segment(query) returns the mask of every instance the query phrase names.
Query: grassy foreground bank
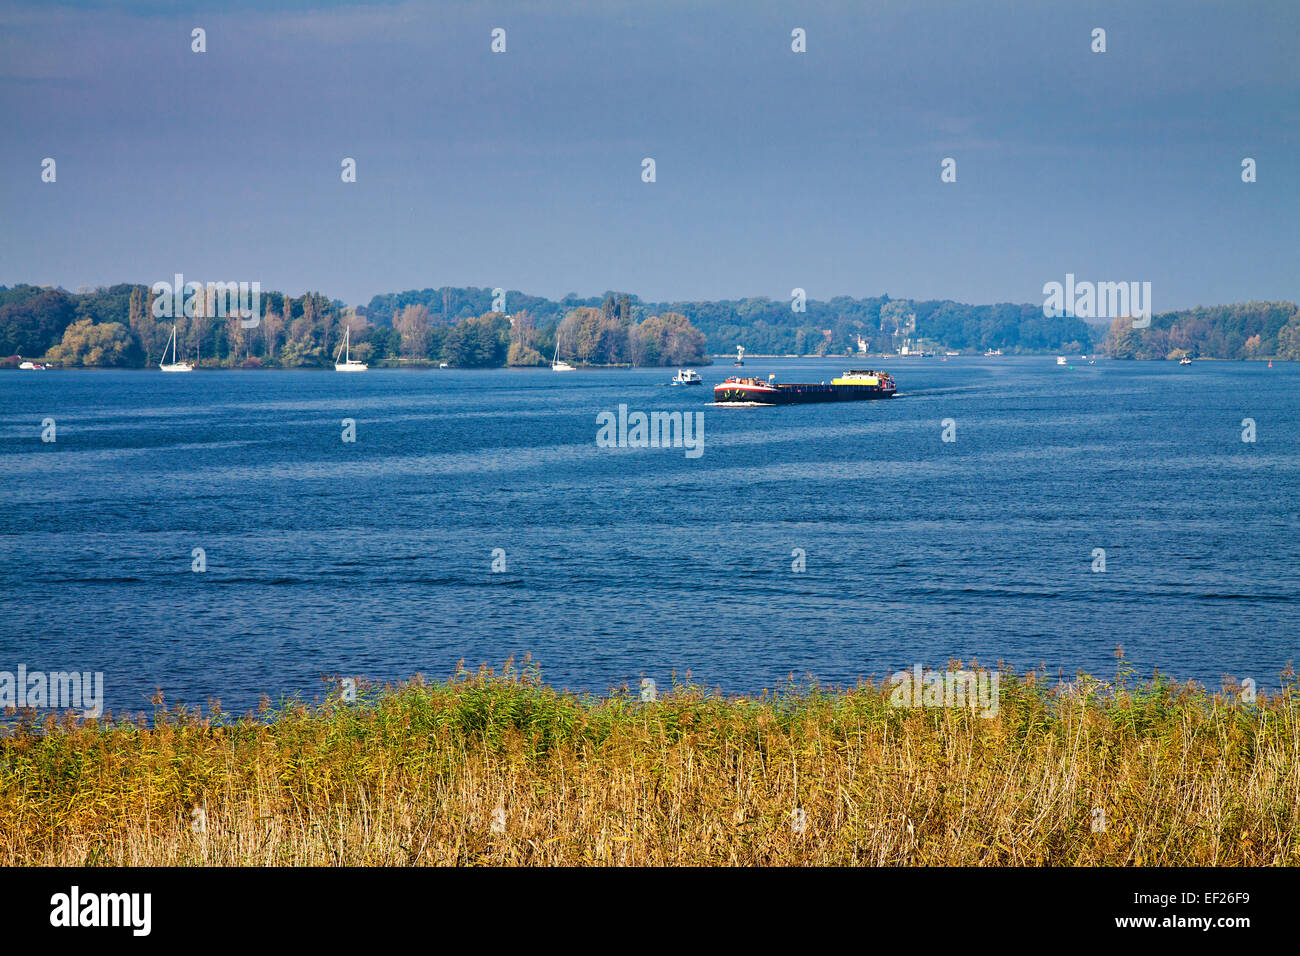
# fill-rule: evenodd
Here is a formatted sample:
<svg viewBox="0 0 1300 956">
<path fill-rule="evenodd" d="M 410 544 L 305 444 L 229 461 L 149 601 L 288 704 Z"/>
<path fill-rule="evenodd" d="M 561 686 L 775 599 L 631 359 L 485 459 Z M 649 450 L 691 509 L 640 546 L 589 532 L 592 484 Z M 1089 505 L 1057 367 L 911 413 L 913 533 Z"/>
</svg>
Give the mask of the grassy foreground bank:
<svg viewBox="0 0 1300 956">
<path fill-rule="evenodd" d="M 315 707 L 296 704 L 242 719 L 175 713 L 154 720 L 54 721 L 13 729 L 0 740 L 0 865 L 595 864 L 920 864 L 1295 865 L 1300 862 L 1300 693 L 1289 675 L 1282 691 L 1253 703 L 1159 680 L 1139 685 L 1084 679 L 1065 687 L 1036 675 L 1001 674 L 999 713 L 990 719 L 960 708 L 893 708 L 887 682 L 829 693 L 809 688 L 756 698 L 727 698 L 683 686 L 646 705 L 623 693 L 599 698 L 562 694 L 542 684 L 534 671 L 460 675 L 447 683 L 361 689 L 354 704 L 332 697 Z"/>
</svg>

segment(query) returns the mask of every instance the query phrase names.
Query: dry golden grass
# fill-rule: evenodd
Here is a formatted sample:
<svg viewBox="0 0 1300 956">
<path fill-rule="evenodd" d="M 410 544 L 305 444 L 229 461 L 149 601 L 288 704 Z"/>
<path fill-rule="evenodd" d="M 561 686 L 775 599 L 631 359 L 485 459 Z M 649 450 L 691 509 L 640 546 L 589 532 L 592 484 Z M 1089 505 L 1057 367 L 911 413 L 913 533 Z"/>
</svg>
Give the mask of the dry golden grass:
<svg viewBox="0 0 1300 956">
<path fill-rule="evenodd" d="M 355 704 L 332 698 L 315 708 L 296 704 L 242 719 L 174 713 L 153 721 L 54 721 L 19 728 L 0 740 L 0 865 L 390 865 L 427 864 L 801 865 L 1152 864 L 1295 865 L 1300 859 L 1295 835 L 1300 814 L 1300 698 L 1289 674 L 1282 692 L 1252 704 L 1159 680 L 1133 687 L 1084 679 L 1064 689 L 1033 675 L 1002 674 L 1000 712 L 990 720 L 964 710 L 892 708 L 887 685 L 870 684 L 831 693 L 808 687 L 771 696 L 728 699 L 687 686 L 644 706 L 624 692 L 598 699 L 563 694 L 507 667 L 503 674 L 460 675 L 445 684 L 363 689 Z M 796 807 L 807 815 L 803 834 L 791 825 Z M 493 833 L 493 814 L 504 810 L 505 833 Z M 1094 807 L 1105 812 L 1105 830 L 1094 831 Z"/>
</svg>

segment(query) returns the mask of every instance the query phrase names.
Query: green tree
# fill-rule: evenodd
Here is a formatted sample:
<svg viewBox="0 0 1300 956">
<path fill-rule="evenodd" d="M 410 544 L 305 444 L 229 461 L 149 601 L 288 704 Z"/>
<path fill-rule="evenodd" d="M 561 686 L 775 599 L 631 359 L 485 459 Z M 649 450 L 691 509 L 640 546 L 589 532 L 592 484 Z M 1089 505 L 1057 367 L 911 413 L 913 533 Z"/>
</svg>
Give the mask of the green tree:
<svg viewBox="0 0 1300 956">
<path fill-rule="evenodd" d="M 666 312 L 660 315 L 649 317 L 632 330 L 631 337 L 634 344 L 632 350 L 634 364 L 645 366 L 702 364 L 707 358 L 704 335 L 681 313 Z"/>
<path fill-rule="evenodd" d="M 423 359 L 428 358 L 432 320 L 428 307 L 421 305 L 407 305 L 394 317 L 393 326 L 400 336 L 400 350 L 403 357 L 410 359 Z"/>
<path fill-rule="evenodd" d="M 513 366 L 537 366 L 546 364 L 546 360 L 538 347 L 541 335 L 531 314 L 526 310 L 515 313 L 510 319 L 510 343 L 506 363 Z"/>
<path fill-rule="evenodd" d="M 462 368 L 485 367 L 499 367 L 505 364 L 510 343 L 510 321 L 501 313 L 488 313 L 476 318 L 465 319 L 448 331 L 443 346 L 442 356 L 450 364 Z"/>
<path fill-rule="evenodd" d="M 41 356 L 60 342 L 66 328 L 75 320 L 77 303 L 73 296 L 59 289 L 44 289 L 34 286 L 18 286 L 11 290 L 0 290 L 0 355 L 12 355 Z"/>
<path fill-rule="evenodd" d="M 46 356 L 49 361 L 63 365 L 93 367 L 127 367 L 140 365 L 143 361 L 143 353 L 125 325 L 117 322 L 96 324 L 90 319 L 83 319 L 70 326 L 65 330 L 61 343 L 50 349 Z"/>
</svg>

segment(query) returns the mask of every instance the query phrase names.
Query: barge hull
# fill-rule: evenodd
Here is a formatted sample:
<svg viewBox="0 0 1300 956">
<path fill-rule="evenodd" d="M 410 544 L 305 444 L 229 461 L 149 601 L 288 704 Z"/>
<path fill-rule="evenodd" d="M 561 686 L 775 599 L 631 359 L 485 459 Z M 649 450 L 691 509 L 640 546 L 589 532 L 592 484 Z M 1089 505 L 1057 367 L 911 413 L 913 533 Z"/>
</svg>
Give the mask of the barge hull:
<svg viewBox="0 0 1300 956">
<path fill-rule="evenodd" d="M 873 385 L 782 384 L 770 387 L 724 383 L 714 388 L 714 403 L 747 403 L 781 405 L 847 401 L 877 400 L 892 398 L 896 389 Z"/>
</svg>

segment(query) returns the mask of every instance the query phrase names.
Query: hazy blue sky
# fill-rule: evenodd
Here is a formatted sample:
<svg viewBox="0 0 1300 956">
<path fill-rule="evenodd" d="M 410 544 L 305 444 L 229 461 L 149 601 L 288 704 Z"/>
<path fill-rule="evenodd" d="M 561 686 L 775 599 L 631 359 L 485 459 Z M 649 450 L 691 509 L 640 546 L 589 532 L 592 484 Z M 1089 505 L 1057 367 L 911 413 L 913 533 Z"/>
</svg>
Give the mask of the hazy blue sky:
<svg viewBox="0 0 1300 956">
<path fill-rule="evenodd" d="M 818 300 L 839 294 L 1039 303 L 1043 284 L 1073 272 L 1079 279 L 1152 281 L 1155 311 L 1219 302 L 1300 298 L 1300 4 L 1235 2 L 961 2 L 751 3 L 615 2 L 474 3 L 273 4 L 132 4 L 8 4 L 0 13 L 0 281 L 87 285 L 166 279 L 245 280 L 298 294 L 309 288 L 361 304 L 377 293 L 442 285 L 500 286 L 553 296 L 625 290 L 652 300 L 767 295 L 785 299 L 796 285 Z M 208 53 L 190 52 L 192 27 L 206 28 Z M 57 159 L 57 184 L 40 182 L 41 159 Z M 358 183 L 340 182 L 342 158 L 357 159 Z M 957 183 L 940 183 L 940 161 L 957 159 Z M 1258 183 L 1241 182 L 1242 157 L 1258 161 Z M 1106 28 L 1108 52 L 1090 52 L 1092 28 Z M 507 30 L 507 53 L 490 52 L 492 28 Z M 791 52 L 792 28 L 807 30 L 807 54 Z M 640 181 L 644 156 L 657 160 L 657 183 Z"/>
</svg>

